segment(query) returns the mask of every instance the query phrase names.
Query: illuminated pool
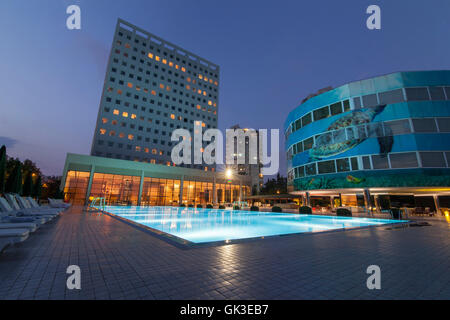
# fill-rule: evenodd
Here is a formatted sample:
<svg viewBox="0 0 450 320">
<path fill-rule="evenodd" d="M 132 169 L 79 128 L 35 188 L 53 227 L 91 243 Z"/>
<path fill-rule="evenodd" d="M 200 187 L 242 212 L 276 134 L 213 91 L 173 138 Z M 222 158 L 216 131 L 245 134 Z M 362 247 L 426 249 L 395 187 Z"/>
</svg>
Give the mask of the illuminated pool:
<svg viewBox="0 0 450 320">
<path fill-rule="evenodd" d="M 326 216 L 304 215 L 285 213 L 273 213 L 208 209 L 202 209 L 171 207 L 129 207 L 107 206 L 106 211 L 135 224 L 144 226 L 195 244 L 232 240 L 282 235 L 317 232 L 373 226 L 395 223 L 404 223 L 408 221 L 379 219 Z"/>
</svg>

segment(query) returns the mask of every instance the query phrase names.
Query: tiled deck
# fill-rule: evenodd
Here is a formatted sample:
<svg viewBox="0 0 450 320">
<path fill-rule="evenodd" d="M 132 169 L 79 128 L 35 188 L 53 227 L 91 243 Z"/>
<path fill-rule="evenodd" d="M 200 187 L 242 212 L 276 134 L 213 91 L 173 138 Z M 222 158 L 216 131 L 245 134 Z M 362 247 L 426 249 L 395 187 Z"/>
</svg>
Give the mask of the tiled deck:
<svg viewBox="0 0 450 320">
<path fill-rule="evenodd" d="M 7 249 L 0 257 L 0 299 L 417 299 L 450 299 L 450 225 L 442 221 L 431 222 L 432 226 L 389 230 L 385 227 L 361 230 L 300 236 L 290 236 L 217 247 L 182 250 L 139 230 L 108 216 L 97 216 L 81 213 L 81 208 L 73 208 L 55 222 L 40 229 L 21 245 Z M 70 291 L 66 289 L 66 268 L 73 264 L 81 266 L 82 289 Z M 366 286 L 366 268 L 373 264 L 380 265 L 382 290 L 369 291 Z"/>
</svg>

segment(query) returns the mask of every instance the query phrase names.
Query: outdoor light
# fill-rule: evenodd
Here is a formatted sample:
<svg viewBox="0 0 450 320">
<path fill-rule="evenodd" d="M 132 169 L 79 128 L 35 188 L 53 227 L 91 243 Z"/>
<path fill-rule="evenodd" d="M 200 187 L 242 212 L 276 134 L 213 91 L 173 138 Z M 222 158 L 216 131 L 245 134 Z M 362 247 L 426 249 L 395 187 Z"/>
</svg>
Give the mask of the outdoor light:
<svg viewBox="0 0 450 320">
<path fill-rule="evenodd" d="M 225 173 L 227 178 L 230 179 L 231 179 L 232 175 L 232 170 L 231 169 L 227 169 Z"/>
</svg>

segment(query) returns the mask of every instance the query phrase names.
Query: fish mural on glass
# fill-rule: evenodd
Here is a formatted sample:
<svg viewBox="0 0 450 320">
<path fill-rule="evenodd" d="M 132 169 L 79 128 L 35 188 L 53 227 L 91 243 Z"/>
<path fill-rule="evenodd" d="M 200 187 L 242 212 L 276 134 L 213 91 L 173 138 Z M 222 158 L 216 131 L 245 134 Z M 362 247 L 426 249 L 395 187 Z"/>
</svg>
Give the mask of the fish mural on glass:
<svg viewBox="0 0 450 320">
<path fill-rule="evenodd" d="M 382 105 L 374 108 L 356 110 L 338 119 L 329 126 L 326 133 L 317 138 L 313 147 L 309 152 L 310 161 L 319 160 L 338 155 L 355 147 L 368 138 L 365 130 L 365 126 L 373 121 L 373 119 L 385 109 L 386 105 Z M 392 147 L 393 140 L 385 139 L 379 139 L 380 149 L 384 153 L 389 152 Z M 373 131 L 383 130 L 380 127 L 374 126 Z"/>
</svg>

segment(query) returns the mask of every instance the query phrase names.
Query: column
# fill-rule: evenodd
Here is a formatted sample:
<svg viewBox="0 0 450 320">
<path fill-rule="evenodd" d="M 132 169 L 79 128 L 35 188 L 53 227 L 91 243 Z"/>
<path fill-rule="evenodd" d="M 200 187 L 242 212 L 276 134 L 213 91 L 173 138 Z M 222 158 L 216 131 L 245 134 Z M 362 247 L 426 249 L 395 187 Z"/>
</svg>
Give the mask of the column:
<svg viewBox="0 0 450 320">
<path fill-rule="evenodd" d="M 95 171 L 95 165 L 92 165 L 91 167 L 89 179 L 88 185 L 85 198 L 85 205 L 88 205 L 89 203 L 89 199 L 91 191 L 92 184 L 93 178 Z"/>
<path fill-rule="evenodd" d="M 239 192 L 239 202 L 243 201 L 242 188 L 242 179 L 240 179 Z"/>
<path fill-rule="evenodd" d="M 144 172 L 142 169 L 141 176 L 139 189 L 138 200 L 138 206 L 141 206 L 141 201 L 143 188 L 144 178 Z"/>
<path fill-rule="evenodd" d="M 369 214 L 373 213 L 372 212 L 371 208 L 372 206 L 370 193 L 369 189 L 364 189 L 363 193 L 364 197 L 365 207 L 365 211 Z"/>
<path fill-rule="evenodd" d="M 181 205 L 183 202 L 183 190 L 184 180 L 184 176 L 181 176 L 180 182 L 179 197 L 179 204 Z"/>
<path fill-rule="evenodd" d="M 310 193 L 308 192 L 305 193 L 306 202 L 306 206 L 309 206 L 310 208 L 311 204 L 310 197 Z"/>
<path fill-rule="evenodd" d="M 213 184 L 213 205 L 217 205 L 217 193 L 216 182 L 216 178 L 214 175 Z"/>
<path fill-rule="evenodd" d="M 333 210 L 335 206 L 334 205 L 334 196 L 331 196 L 330 199 L 330 204 L 331 210 Z"/>
<path fill-rule="evenodd" d="M 376 210 L 376 211 L 379 215 L 381 212 L 381 210 L 379 200 L 379 195 L 375 195 L 374 198 Z"/>
<path fill-rule="evenodd" d="M 438 195 L 433 195 L 433 197 L 436 209 L 436 215 L 440 215 L 441 213 L 439 200 Z"/>
</svg>

